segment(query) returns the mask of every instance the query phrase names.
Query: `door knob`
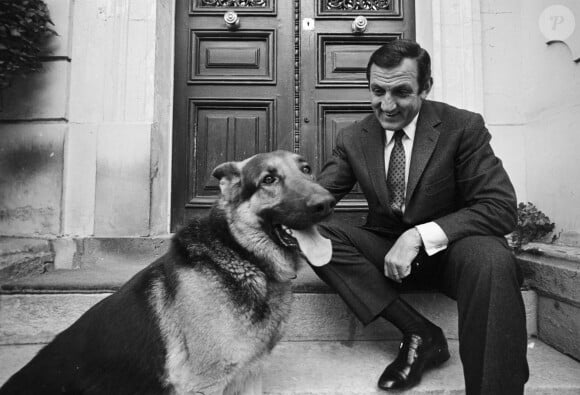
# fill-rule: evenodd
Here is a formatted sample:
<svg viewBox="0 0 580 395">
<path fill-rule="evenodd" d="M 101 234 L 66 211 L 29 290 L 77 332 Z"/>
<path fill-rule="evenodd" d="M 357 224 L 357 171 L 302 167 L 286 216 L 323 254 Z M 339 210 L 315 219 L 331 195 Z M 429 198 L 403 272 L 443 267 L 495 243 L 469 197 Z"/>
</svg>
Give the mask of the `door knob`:
<svg viewBox="0 0 580 395">
<path fill-rule="evenodd" d="M 238 15 L 233 11 L 229 11 L 224 14 L 224 20 L 226 24 L 227 29 L 230 30 L 235 30 L 239 28 L 240 26 L 240 20 Z"/>
<path fill-rule="evenodd" d="M 364 16 L 360 15 L 354 19 L 354 20 L 352 24 L 352 32 L 356 34 L 357 33 L 364 33 L 366 30 L 368 22 L 366 18 Z"/>
</svg>

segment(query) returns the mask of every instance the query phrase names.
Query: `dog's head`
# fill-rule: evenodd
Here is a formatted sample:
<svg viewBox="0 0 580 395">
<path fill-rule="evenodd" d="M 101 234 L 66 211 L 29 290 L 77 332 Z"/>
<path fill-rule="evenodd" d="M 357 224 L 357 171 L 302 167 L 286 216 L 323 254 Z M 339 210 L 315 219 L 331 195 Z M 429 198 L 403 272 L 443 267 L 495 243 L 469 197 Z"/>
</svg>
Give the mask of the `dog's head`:
<svg viewBox="0 0 580 395">
<path fill-rule="evenodd" d="M 329 243 L 320 237 L 315 225 L 331 214 L 335 201 L 328 191 L 315 182 L 310 165 L 299 155 L 284 150 L 260 154 L 239 162 L 227 162 L 215 168 L 213 175 L 220 180 L 221 197 L 218 205 L 230 213 L 230 226 L 237 230 L 236 238 L 250 244 L 249 249 L 258 255 L 270 255 L 277 252 L 294 256 L 303 256 L 314 264 L 323 264 L 322 260 L 330 260 Z M 268 237 L 269 244 L 264 242 L 264 237 Z M 278 251 L 264 251 L 271 248 Z"/>
</svg>

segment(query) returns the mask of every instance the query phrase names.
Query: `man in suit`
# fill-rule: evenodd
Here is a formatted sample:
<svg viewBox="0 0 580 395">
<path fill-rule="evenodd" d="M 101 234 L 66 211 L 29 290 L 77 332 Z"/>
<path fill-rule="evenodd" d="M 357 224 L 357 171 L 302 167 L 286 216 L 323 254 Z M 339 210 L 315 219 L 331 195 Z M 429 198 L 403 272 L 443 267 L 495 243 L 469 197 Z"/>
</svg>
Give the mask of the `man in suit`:
<svg viewBox="0 0 580 395">
<path fill-rule="evenodd" d="M 384 390 L 405 390 L 419 383 L 424 370 L 442 364 L 450 357 L 443 331 L 399 297 L 399 292 L 407 288 L 427 287 L 438 289 L 458 302 L 460 355 L 463 366 L 467 394 L 510 395 L 522 394 L 529 374 L 526 356 L 527 342 L 524 307 L 520 290 L 522 278 L 513 256 L 503 236 L 513 230 L 516 222 L 516 199 L 513 187 L 501 163 L 490 147 L 490 136 L 480 115 L 426 99 L 432 85 L 429 54 L 416 43 L 408 40 L 396 40 L 383 45 L 371 57 L 366 68 L 373 114 L 338 133 L 332 158 L 325 164 L 318 181 L 340 201 L 358 182 L 368 202 L 369 211 L 366 224 L 360 228 L 333 220 L 322 227 L 322 233 L 332 241 L 333 253 L 330 264 L 313 268 L 318 275 L 336 291 L 365 325 L 381 316 L 401 330 L 403 337 L 398 356 L 384 371 L 377 384 Z"/>
</svg>

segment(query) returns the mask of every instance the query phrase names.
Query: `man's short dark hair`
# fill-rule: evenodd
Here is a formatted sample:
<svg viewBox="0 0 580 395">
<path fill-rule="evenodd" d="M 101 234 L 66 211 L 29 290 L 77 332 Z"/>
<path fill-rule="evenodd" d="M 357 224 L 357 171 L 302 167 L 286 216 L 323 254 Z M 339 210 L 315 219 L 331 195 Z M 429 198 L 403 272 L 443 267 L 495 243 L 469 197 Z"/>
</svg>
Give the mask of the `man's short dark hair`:
<svg viewBox="0 0 580 395">
<path fill-rule="evenodd" d="M 405 58 L 416 59 L 418 68 L 418 77 L 419 93 L 426 89 L 431 79 L 431 63 L 429 53 L 414 41 L 405 39 L 396 39 L 386 43 L 376 50 L 371 56 L 368 63 L 366 71 L 367 82 L 370 81 L 370 70 L 373 63 L 382 68 L 392 68 L 398 66 Z"/>
</svg>

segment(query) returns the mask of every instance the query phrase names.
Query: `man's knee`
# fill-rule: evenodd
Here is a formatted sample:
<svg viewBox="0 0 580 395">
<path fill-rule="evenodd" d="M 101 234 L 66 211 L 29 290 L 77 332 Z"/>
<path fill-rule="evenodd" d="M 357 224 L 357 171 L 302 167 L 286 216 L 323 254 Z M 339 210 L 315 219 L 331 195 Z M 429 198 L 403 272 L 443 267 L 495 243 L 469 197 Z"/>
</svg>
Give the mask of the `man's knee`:
<svg viewBox="0 0 580 395">
<path fill-rule="evenodd" d="M 326 221 L 318 224 L 318 229 L 322 236 L 329 239 L 334 242 L 343 242 L 347 239 L 348 231 L 344 229 L 345 225 L 339 222 L 335 221 Z"/>
<path fill-rule="evenodd" d="M 503 238 L 492 236 L 471 236 L 459 240 L 451 244 L 448 249 L 448 256 L 456 267 L 460 277 L 490 278 L 491 275 L 495 281 L 500 281 L 503 279 L 517 279 L 518 283 L 522 283 L 521 274 L 516 261 L 512 252 Z"/>
<path fill-rule="evenodd" d="M 331 241 L 333 250 L 332 262 L 336 263 L 353 264 L 360 262 L 362 258 L 370 262 L 382 272 L 384 257 L 392 245 L 392 241 L 382 237 L 362 228 L 338 221 L 330 221 L 319 224 L 320 233 Z"/>
<path fill-rule="evenodd" d="M 334 243 L 356 246 L 372 238 L 368 232 L 358 227 L 349 224 L 349 223 L 334 218 L 317 224 L 321 235 L 329 239 Z"/>
</svg>

